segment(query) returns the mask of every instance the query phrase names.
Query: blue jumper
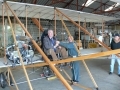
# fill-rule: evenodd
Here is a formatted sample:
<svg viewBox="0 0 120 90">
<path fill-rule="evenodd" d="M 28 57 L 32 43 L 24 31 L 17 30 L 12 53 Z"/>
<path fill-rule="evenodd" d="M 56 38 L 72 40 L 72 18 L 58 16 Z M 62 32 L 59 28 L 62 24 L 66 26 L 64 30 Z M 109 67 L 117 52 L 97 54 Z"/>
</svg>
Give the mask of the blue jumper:
<svg viewBox="0 0 120 90">
<path fill-rule="evenodd" d="M 72 71 L 73 79 L 72 77 L 73 81 L 78 82 L 79 82 L 80 72 L 80 62 L 78 61 L 74 61 L 72 63 L 71 61 Z M 75 47 L 73 42 L 66 43 L 62 43 L 62 42 L 58 45 L 65 47 L 68 51 L 68 56 L 72 56 L 70 57 L 76 56 L 77 58 L 78 54 L 78 53 Z"/>
</svg>

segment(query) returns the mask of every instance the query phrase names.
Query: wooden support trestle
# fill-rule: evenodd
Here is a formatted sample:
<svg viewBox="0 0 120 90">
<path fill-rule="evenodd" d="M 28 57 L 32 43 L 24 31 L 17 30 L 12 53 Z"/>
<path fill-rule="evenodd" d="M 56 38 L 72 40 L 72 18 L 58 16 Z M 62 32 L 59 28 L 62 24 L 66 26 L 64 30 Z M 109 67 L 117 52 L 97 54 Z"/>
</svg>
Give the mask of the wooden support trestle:
<svg viewBox="0 0 120 90">
<path fill-rule="evenodd" d="M 78 87 L 83 89 L 86 90 L 91 90 L 91 89 L 82 85 L 78 83 L 74 83 L 73 81 L 73 85 L 78 86 Z M 70 83 L 71 83 L 71 79 L 72 80 L 68 73 L 63 69 L 62 69 L 64 73 L 68 78 L 70 80 L 66 80 Z"/>
<path fill-rule="evenodd" d="M 97 90 L 98 87 L 91 73 L 84 60 L 82 60 L 83 63 L 91 79 Z"/>
</svg>

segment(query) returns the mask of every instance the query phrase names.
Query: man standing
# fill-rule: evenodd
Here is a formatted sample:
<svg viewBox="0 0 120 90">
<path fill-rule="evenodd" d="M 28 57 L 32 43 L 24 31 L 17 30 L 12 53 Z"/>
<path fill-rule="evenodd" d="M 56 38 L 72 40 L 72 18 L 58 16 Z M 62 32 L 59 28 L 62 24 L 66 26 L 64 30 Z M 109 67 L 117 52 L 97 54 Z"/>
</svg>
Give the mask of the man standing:
<svg viewBox="0 0 120 90">
<path fill-rule="evenodd" d="M 68 39 L 69 43 L 62 43 L 62 42 L 58 45 L 65 47 L 68 51 L 68 55 L 73 58 L 77 57 L 78 55 L 78 53 L 75 46 L 73 41 L 74 41 L 72 36 L 69 36 Z M 77 83 L 79 82 L 80 72 L 80 62 L 78 61 L 73 61 L 72 63 L 71 61 L 72 71 L 72 76 L 73 74 L 72 82 Z"/>
<path fill-rule="evenodd" d="M 109 75 L 110 74 L 112 74 L 114 70 L 114 65 L 116 60 L 118 63 L 118 75 L 120 78 L 120 57 L 117 57 L 117 56 L 113 54 L 111 58 L 111 62 Z M 112 50 L 119 49 L 120 49 L 120 37 L 118 33 L 116 34 L 115 34 L 113 39 L 111 43 L 111 48 Z"/>
</svg>

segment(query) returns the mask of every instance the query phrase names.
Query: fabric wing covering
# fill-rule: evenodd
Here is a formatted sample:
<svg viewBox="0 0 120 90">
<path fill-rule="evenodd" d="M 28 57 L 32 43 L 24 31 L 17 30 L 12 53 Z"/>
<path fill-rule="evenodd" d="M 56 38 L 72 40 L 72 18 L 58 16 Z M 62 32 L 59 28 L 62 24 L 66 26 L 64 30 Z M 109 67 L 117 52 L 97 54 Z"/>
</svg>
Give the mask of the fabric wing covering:
<svg viewBox="0 0 120 90">
<path fill-rule="evenodd" d="M 15 2 L 7 1 L 8 5 L 10 6 L 12 10 L 14 10 L 18 17 L 26 17 L 25 10 L 26 10 L 25 8 L 27 7 L 27 17 L 34 18 L 38 18 L 45 19 L 54 20 L 54 14 L 55 16 L 54 11 L 55 8 L 54 7 L 41 5 L 32 4 L 24 3 Z M 113 20 L 117 20 L 119 18 L 105 16 L 101 15 L 94 14 L 78 11 L 68 9 L 58 8 L 56 6 L 56 10 L 57 9 L 59 10 L 66 15 L 74 21 L 78 21 L 79 14 L 80 16 L 80 21 L 81 21 L 85 22 L 86 19 L 86 22 L 98 22 L 102 22 L 102 20 L 107 21 Z M 2 17 L 2 1 L 0 4 L 1 4 L 0 7 L 1 5 L 0 10 L 0 14 Z M 11 12 L 9 10 L 9 16 L 13 16 Z M 60 20 L 60 19 L 57 15 L 56 20 Z M 7 14 L 5 11 L 4 16 L 7 16 Z M 67 20 L 64 16 L 63 19 L 63 20 Z"/>
</svg>

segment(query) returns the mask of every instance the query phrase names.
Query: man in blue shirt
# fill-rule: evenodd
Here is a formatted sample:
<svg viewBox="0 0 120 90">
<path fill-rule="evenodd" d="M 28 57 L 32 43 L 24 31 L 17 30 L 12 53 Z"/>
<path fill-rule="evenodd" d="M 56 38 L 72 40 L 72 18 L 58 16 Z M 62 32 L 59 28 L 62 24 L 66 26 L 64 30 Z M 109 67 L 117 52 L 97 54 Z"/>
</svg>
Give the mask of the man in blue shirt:
<svg viewBox="0 0 120 90">
<path fill-rule="evenodd" d="M 60 42 L 59 45 L 64 47 L 68 50 L 68 54 L 70 57 L 74 57 L 73 58 L 78 56 L 78 53 L 75 46 L 73 41 L 73 37 L 71 36 L 69 36 L 68 39 L 69 43 L 64 43 Z M 73 61 L 72 63 L 71 61 L 72 70 L 72 74 L 73 76 L 72 81 L 75 83 L 79 82 L 80 72 L 80 62 L 78 61 Z"/>
</svg>

